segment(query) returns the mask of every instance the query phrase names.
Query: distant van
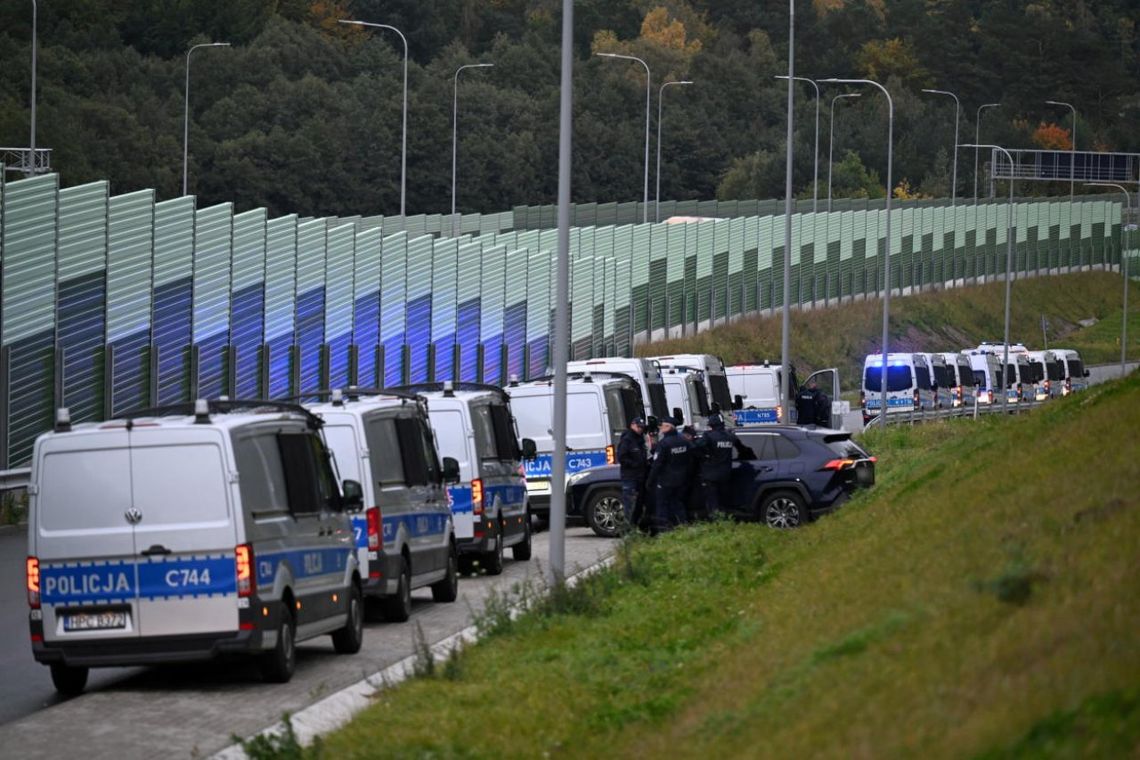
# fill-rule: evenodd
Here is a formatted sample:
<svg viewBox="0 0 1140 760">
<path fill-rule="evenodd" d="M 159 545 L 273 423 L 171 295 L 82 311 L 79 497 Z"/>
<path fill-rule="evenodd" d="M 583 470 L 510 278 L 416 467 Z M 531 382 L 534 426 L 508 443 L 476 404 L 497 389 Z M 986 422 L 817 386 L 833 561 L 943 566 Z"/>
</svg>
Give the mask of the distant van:
<svg viewBox="0 0 1140 760">
<path fill-rule="evenodd" d="M 989 352 L 974 350 L 970 350 L 963 354 L 969 360 L 974 376 L 978 397 L 978 403 L 982 405 L 989 405 L 1000 402 L 1001 374 L 1001 363 L 997 356 Z"/>
<path fill-rule="evenodd" d="M 909 414 L 915 411 L 930 410 L 935 407 L 935 396 L 930 368 L 924 355 L 916 353 L 889 353 L 887 365 L 887 414 Z M 865 359 L 861 395 L 864 424 L 868 423 L 881 412 L 882 399 L 883 358 L 881 353 L 868 355 Z"/>
<path fill-rule="evenodd" d="M 1053 353 L 1063 364 L 1065 368 L 1065 378 L 1063 390 L 1063 395 L 1068 395 L 1073 392 L 1085 390 L 1088 386 L 1089 371 L 1084 366 L 1080 355 L 1076 350 L 1068 349 L 1052 349 Z"/>
<path fill-rule="evenodd" d="M 331 633 L 334 650 L 351 655 L 360 649 L 363 632 L 362 584 L 350 513 L 362 508 L 361 485 L 348 479 L 339 487 L 320 431 L 321 421 L 299 406 L 280 402 L 202 401 L 128 413 L 107 421 L 71 426 L 65 410 L 60 410 L 55 429 L 35 440 L 29 497 L 27 588 L 34 659 L 50 666 L 55 687 L 65 695 L 83 691 L 90 667 L 139 665 L 203 660 L 231 653 L 257 655 L 265 679 L 284 683 L 294 674 L 297 642 Z"/>
<path fill-rule="evenodd" d="M 1026 354 L 1030 363 L 1035 381 L 1035 400 L 1042 401 L 1061 396 L 1064 388 L 1064 365 L 1051 350 L 1031 351 Z"/>
<path fill-rule="evenodd" d="M 774 366 L 765 361 L 763 364 L 749 364 L 731 365 L 726 368 L 726 376 L 734 402 L 736 423 L 738 427 L 750 427 L 758 425 L 777 424 L 784 422 L 786 405 L 782 402 L 781 368 L 778 364 Z M 799 385 L 795 375 L 795 368 L 790 367 L 792 393 L 798 392 Z M 740 404 L 736 403 L 736 398 L 740 398 Z"/>
<path fill-rule="evenodd" d="M 476 561 L 490 576 L 503 572 L 504 549 L 510 547 L 515 561 L 530 560 L 532 553 L 532 530 L 523 461 L 535 455 L 534 441 L 524 440 L 520 446 L 508 396 L 503 389 L 486 384 L 445 382 L 404 386 L 397 389 L 423 396 L 427 399 L 429 417 L 440 455 L 457 460 L 459 480 L 446 486 L 452 513 L 461 571 L 470 574 Z"/>
<path fill-rule="evenodd" d="M 455 602 L 458 592 L 458 549 L 444 480 L 459 480 L 458 462 L 447 457 L 441 466 L 424 397 L 393 390 L 352 388 L 330 392 L 328 401 L 307 407 L 324 421 L 323 433 L 341 476 L 361 483 L 366 510 L 352 517 L 365 596 L 378 596 L 386 619 L 403 622 L 411 615 L 411 591 L 428 585 L 436 602 Z"/>
<path fill-rule="evenodd" d="M 954 392 L 957 382 L 955 370 L 948 366 L 944 356 L 939 353 L 923 353 L 931 372 L 932 384 L 935 394 L 935 407 L 939 409 L 948 409 L 954 407 Z"/>
<path fill-rule="evenodd" d="M 712 413 L 707 390 L 702 371 L 692 368 L 662 367 L 662 377 L 672 417 L 680 417 L 684 424 L 692 425 L 695 429 L 702 430 L 707 428 L 707 417 Z"/>
<path fill-rule="evenodd" d="M 727 424 L 733 425 L 732 414 L 732 399 L 726 375 L 725 365 L 720 358 L 710 354 L 677 354 L 675 355 L 652 357 L 659 363 L 663 371 L 672 368 L 688 368 L 698 370 L 704 383 L 709 402 L 709 406 L 722 414 Z"/>
<path fill-rule="evenodd" d="M 666 396 L 659 363 L 648 358 L 605 357 L 592 359 L 572 361 L 567 363 L 567 371 L 572 374 L 588 372 L 592 373 L 605 372 L 625 374 L 632 378 L 641 391 L 642 401 L 647 414 L 660 418 L 671 414 Z"/>
<path fill-rule="evenodd" d="M 952 408 L 973 407 L 977 391 L 975 375 L 968 356 L 958 352 L 942 352 L 941 354 L 952 377 Z"/>
</svg>

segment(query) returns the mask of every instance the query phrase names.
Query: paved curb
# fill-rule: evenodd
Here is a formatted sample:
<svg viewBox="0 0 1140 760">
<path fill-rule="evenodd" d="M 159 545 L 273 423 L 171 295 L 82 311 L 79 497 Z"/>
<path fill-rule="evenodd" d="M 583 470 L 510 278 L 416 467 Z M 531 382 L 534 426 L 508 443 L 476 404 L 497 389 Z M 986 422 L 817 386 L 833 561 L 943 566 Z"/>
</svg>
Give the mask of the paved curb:
<svg viewBox="0 0 1140 760">
<path fill-rule="evenodd" d="M 398 684 L 414 676 L 415 665 L 421 655 L 413 654 L 293 714 L 289 718 L 299 743 L 307 747 L 318 737 L 336 730 L 350 722 L 355 716 L 373 703 L 377 694 L 384 689 Z M 478 640 L 477 626 L 471 625 L 443 639 L 430 646 L 431 655 L 437 661 L 447 658 L 452 652 Z M 611 555 L 567 578 L 567 584 L 573 586 L 589 575 L 613 564 L 616 556 Z M 213 755 L 211 760 L 246 760 L 247 756 L 240 744 L 233 744 Z M 279 722 L 262 731 L 257 736 L 284 736 L 285 722 Z M 520 601 L 512 603 L 512 617 L 520 613 Z"/>
</svg>

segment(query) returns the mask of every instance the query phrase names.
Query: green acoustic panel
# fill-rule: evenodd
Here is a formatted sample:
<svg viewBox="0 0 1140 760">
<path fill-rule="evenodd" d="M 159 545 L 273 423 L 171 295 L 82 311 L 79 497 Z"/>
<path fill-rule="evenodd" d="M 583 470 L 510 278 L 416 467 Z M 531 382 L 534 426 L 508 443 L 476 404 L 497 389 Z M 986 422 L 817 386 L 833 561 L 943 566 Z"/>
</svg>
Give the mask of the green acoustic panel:
<svg viewBox="0 0 1140 760">
<path fill-rule="evenodd" d="M 327 244 L 325 266 L 325 342 L 351 333 L 353 314 L 353 283 L 355 232 L 351 226 L 337 226 L 328 228 L 326 240 Z"/>
<path fill-rule="evenodd" d="M 526 336 L 528 344 L 549 334 L 549 316 L 553 302 L 551 298 L 551 283 L 553 258 L 550 251 L 533 250 L 527 252 L 528 264 L 526 276 L 527 312 L 527 327 Z"/>
<path fill-rule="evenodd" d="M 232 291 L 236 293 L 264 281 L 266 244 L 266 231 L 267 215 L 265 209 L 256 209 L 233 216 L 233 240 Z"/>
<path fill-rule="evenodd" d="M 298 218 L 292 215 L 267 221 L 266 238 L 265 332 L 266 343 L 288 336 L 291 344 L 295 328 L 296 270 L 296 249 Z"/>
<path fill-rule="evenodd" d="M 154 191 L 145 190 L 110 198 L 108 216 L 107 303 L 106 342 L 112 343 L 149 329 L 151 317 L 153 285 L 152 281 L 154 212 Z M 207 308 L 219 298 L 228 305 L 229 280 L 227 267 L 224 280 L 215 284 L 216 292 L 202 294 L 203 308 Z M 228 326 L 228 315 L 221 323 L 223 330 Z"/>
<path fill-rule="evenodd" d="M 458 247 L 456 239 L 435 239 L 432 252 L 431 295 L 432 299 L 431 322 L 431 338 L 433 342 L 455 334 L 457 323 Z"/>
<path fill-rule="evenodd" d="M 0 263 L 0 338 L 5 346 L 53 328 L 55 315 L 55 266 L 57 197 L 58 193 L 57 175 L 52 174 L 7 184 L 3 196 L 3 226 L 0 230 L 0 247 L 4 252 Z"/>
<path fill-rule="evenodd" d="M 107 251 L 108 182 L 98 182 L 59 190 L 59 206 L 57 262 L 56 278 L 60 284 L 106 269 Z"/>
<path fill-rule="evenodd" d="M 387 344 L 391 340 L 402 339 L 405 334 L 406 305 L 408 301 L 407 278 L 408 234 L 403 232 L 383 237 L 381 257 L 381 300 L 380 333 L 381 341 Z"/>
<path fill-rule="evenodd" d="M 504 313 L 506 302 L 506 248 L 501 245 L 484 250 L 482 266 L 481 317 L 480 333 L 484 340 L 502 335 L 504 327 Z"/>
</svg>

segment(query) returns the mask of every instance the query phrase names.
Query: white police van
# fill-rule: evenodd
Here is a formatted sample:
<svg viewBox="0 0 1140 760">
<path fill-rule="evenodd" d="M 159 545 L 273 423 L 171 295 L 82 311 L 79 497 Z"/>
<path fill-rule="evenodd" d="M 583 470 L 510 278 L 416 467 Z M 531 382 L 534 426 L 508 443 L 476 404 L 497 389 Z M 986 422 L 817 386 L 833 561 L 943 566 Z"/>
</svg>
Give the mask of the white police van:
<svg viewBox="0 0 1140 760">
<path fill-rule="evenodd" d="M 973 350 L 968 350 L 961 354 L 967 358 L 973 371 L 978 405 L 991 405 L 1000 402 L 1001 382 L 1001 363 L 997 356 L 989 352 Z"/>
<path fill-rule="evenodd" d="M 508 396 L 503 389 L 487 384 L 445 381 L 399 387 L 404 391 L 419 394 L 427 399 L 429 417 L 440 454 L 458 462 L 459 479 L 445 488 L 452 513 L 461 571 L 470 574 L 476 561 L 489 575 L 502 573 L 505 548 L 511 547 L 514 560 L 529 560 L 532 553 L 532 530 L 523 461 L 535 457 L 535 443 L 527 438 L 520 446 Z"/>
<path fill-rule="evenodd" d="M 699 371 L 705 386 L 710 406 L 713 410 L 720 412 L 729 426 L 734 426 L 732 411 L 733 405 L 724 363 L 720 358 L 710 354 L 678 354 L 666 356 L 650 357 L 658 362 L 663 372 L 671 368 L 682 369 L 694 369 Z"/>
<path fill-rule="evenodd" d="M 1071 393 L 1087 389 L 1089 372 L 1084 366 L 1080 354 L 1076 350 L 1059 348 L 1052 350 L 1054 354 L 1064 365 L 1065 378 L 1062 394 L 1067 396 Z"/>
<path fill-rule="evenodd" d="M 1045 401 L 1062 394 L 1064 371 L 1061 363 L 1051 351 L 1044 350 L 1042 351 L 1027 351 L 1026 356 L 1030 366 L 1031 376 L 1034 384 L 1033 391 L 1033 399 L 1037 401 Z"/>
<path fill-rule="evenodd" d="M 955 389 L 957 385 L 957 372 L 948 365 L 944 356 L 940 353 L 923 353 L 931 372 L 931 379 L 935 397 L 935 407 L 939 409 L 949 409 L 955 406 Z"/>
<path fill-rule="evenodd" d="M 639 387 L 646 414 L 660 418 L 671 415 L 662 379 L 660 365 L 655 361 L 646 358 L 606 357 L 593 359 L 572 361 L 567 363 L 567 372 L 571 374 L 608 372 L 628 375 Z"/>
<path fill-rule="evenodd" d="M 707 388 L 701 371 L 694 368 L 662 367 L 662 376 L 668 404 L 671 410 L 671 416 L 677 418 L 699 430 L 707 429 L 707 418 L 711 412 Z"/>
<path fill-rule="evenodd" d="M 978 382 L 968 356 L 958 352 L 940 352 L 942 357 L 949 372 L 948 378 L 952 377 L 951 395 L 953 408 L 973 407 L 978 391 Z"/>
<path fill-rule="evenodd" d="M 1028 358 L 1028 350 L 1024 344 L 1016 343 L 1008 346 L 1008 362 L 1006 366 L 1004 383 L 1008 400 L 1011 404 L 1035 401 L 1037 378 Z M 984 353 L 991 353 L 999 359 L 999 364 L 1007 355 L 1007 349 L 1004 343 L 983 342 L 975 349 Z"/>
<path fill-rule="evenodd" d="M 737 427 L 749 427 L 768 424 L 778 424 L 784 421 L 784 411 L 788 406 L 782 402 L 781 368 L 766 361 L 762 364 L 749 364 L 731 365 L 725 368 L 726 377 L 733 399 L 734 415 Z M 799 386 L 794 366 L 790 368 L 792 392 L 796 392 Z"/>
<path fill-rule="evenodd" d="M 283 683 L 294 673 L 297 642 L 330 633 L 336 652 L 355 653 L 361 647 L 363 615 L 361 581 L 349 511 L 361 508 L 359 483 L 345 481 L 343 497 L 319 432 L 320 421 L 299 406 L 277 402 L 203 401 L 135 412 L 108 421 L 71 426 L 62 409 L 54 431 L 39 436 L 34 448 L 29 499 L 27 588 L 34 659 L 50 666 L 56 689 L 69 695 L 83 691 L 89 667 L 139 665 L 200 660 L 231 653 L 259 654 L 264 678 Z"/>
<path fill-rule="evenodd" d="M 903 414 L 934 409 L 935 400 L 930 369 L 924 355 L 916 353 L 888 353 L 886 373 L 887 385 L 887 415 Z M 861 395 L 864 424 L 868 423 L 881 412 L 882 399 L 883 355 L 878 353 L 865 356 Z"/>
<path fill-rule="evenodd" d="M 599 372 L 568 375 L 567 382 L 566 476 L 616 462 L 616 446 L 622 434 L 632 420 L 645 415 L 638 386 L 627 374 Z M 535 514 L 546 517 L 549 513 L 554 444 L 553 435 L 554 390 L 552 378 L 540 378 L 524 383 L 513 381 L 506 388 L 520 436 L 534 441 L 538 455 L 525 462 L 526 484 L 531 507 Z"/>
<path fill-rule="evenodd" d="M 458 550 L 444 482 L 450 478 L 458 479 L 458 462 L 447 457 L 441 465 L 423 396 L 385 389 L 352 388 L 329 392 L 329 401 L 307 407 L 324 421 L 323 434 L 342 477 L 361 483 L 365 510 L 352 517 L 365 597 L 378 597 L 386 619 L 404 622 L 411 616 L 411 590 L 428 586 L 436 602 L 454 602 L 458 594 Z"/>
</svg>

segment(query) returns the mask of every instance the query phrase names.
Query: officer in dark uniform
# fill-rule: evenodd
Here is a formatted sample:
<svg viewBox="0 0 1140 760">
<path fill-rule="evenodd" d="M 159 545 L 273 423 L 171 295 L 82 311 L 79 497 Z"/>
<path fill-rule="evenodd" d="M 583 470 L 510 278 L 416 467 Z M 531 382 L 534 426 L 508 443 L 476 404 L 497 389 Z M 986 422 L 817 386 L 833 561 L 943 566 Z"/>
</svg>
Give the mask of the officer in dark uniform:
<svg viewBox="0 0 1140 760">
<path fill-rule="evenodd" d="M 825 392 L 820 390 L 816 396 L 815 419 L 815 425 L 823 427 L 831 427 L 831 401 Z"/>
<path fill-rule="evenodd" d="M 678 422 L 666 416 L 660 422 L 662 436 L 656 446 L 656 457 L 652 466 L 651 477 L 656 485 L 655 498 L 658 530 L 664 532 L 684 523 L 686 519 L 684 499 L 692 480 L 695 459 L 693 455 L 693 444 L 677 430 Z"/>
<path fill-rule="evenodd" d="M 737 437 L 734 432 L 727 430 L 722 415 L 714 413 L 708 417 L 709 431 L 697 441 L 697 450 L 700 462 L 699 471 L 707 515 L 710 519 L 716 516 L 721 507 L 730 503 L 730 495 L 732 451 L 736 450 L 742 460 L 755 459 L 754 452 Z"/>
<path fill-rule="evenodd" d="M 801 426 L 813 425 L 817 424 L 817 412 L 819 399 L 822 394 L 819 390 L 815 381 L 811 381 L 808 385 L 801 389 L 796 399 L 797 424 Z"/>
<path fill-rule="evenodd" d="M 616 454 L 620 469 L 623 511 L 628 525 L 634 526 L 638 507 L 643 507 L 645 500 L 645 486 L 649 463 L 645 432 L 645 420 L 639 417 L 631 421 L 628 427 L 620 437 Z"/>
</svg>

